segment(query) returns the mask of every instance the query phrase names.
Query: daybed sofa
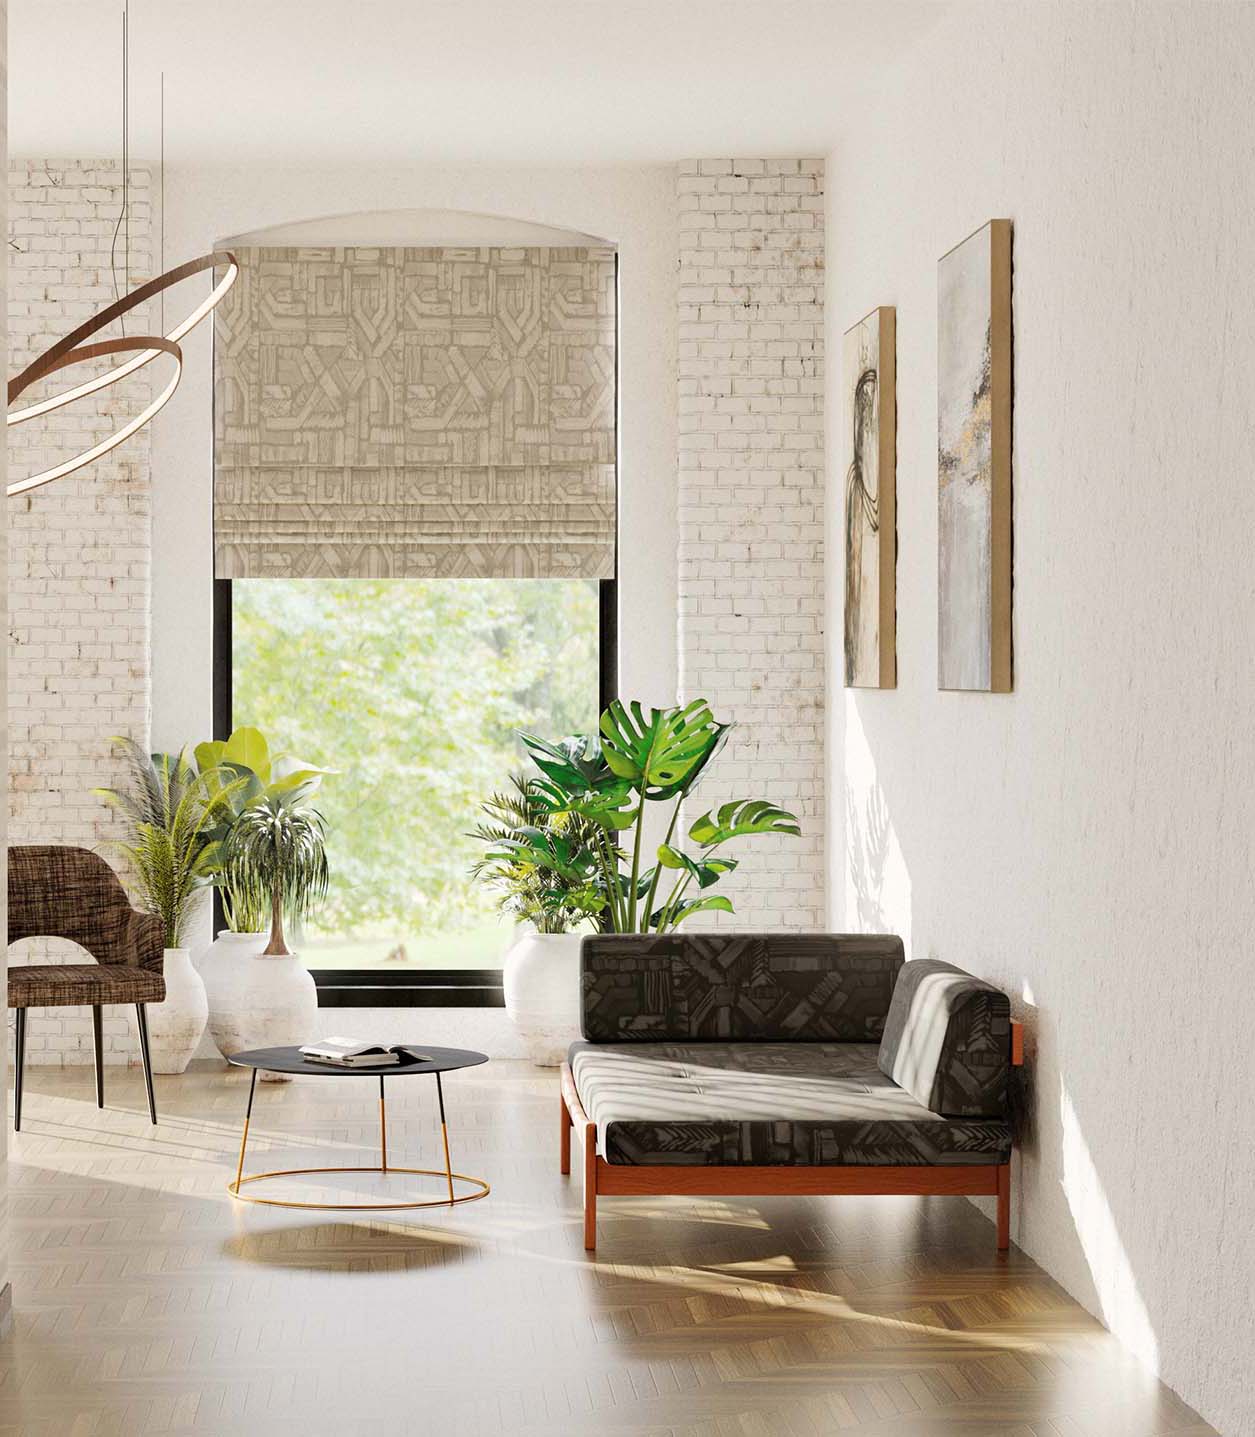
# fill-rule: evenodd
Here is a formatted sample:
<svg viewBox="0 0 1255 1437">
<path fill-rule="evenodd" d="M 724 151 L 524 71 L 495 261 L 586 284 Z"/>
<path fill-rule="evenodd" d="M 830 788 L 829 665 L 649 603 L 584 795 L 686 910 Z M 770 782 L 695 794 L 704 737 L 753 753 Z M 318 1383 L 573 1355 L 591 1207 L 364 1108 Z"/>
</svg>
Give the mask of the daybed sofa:
<svg viewBox="0 0 1255 1437">
<path fill-rule="evenodd" d="M 1012 1128 L 1008 1104 L 1011 1068 L 1022 1061 L 1022 1037 L 1004 993 L 948 964 L 932 960 L 904 961 L 902 941 L 894 936 L 710 934 L 685 936 L 605 935 L 585 938 L 582 945 L 582 1042 L 573 1043 L 561 1076 L 561 1168 L 569 1174 L 573 1126 L 584 1155 L 584 1247 L 595 1248 L 598 1195 L 709 1195 L 976 1194 L 997 1196 L 997 1248 L 1008 1247 Z"/>
</svg>

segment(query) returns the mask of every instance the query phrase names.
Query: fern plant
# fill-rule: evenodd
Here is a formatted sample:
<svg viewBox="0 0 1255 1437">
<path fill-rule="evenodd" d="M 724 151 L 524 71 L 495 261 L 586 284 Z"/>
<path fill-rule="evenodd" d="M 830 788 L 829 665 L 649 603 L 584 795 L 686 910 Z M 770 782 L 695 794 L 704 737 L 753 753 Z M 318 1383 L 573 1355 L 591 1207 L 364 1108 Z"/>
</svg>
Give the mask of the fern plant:
<svg viewBox="0 0 1255 1437">
<path fill-rule="evenodd" d="M 192 764 L 186 749 L 177 754 L 149 754 L 131 738 L 114 737 L 111 745 L 126 765 L 127 785 L 120 789 L 98 788 L 93 791 L 123 817 L 125 836 L 113 844 L 126 860 L 129 890 L 140 908 L 161 918 L 165 928 L 166 947 L 183 947 L 190 923 L 213 881 L 214 842 L 211 831 L 217 820 L 217 809 L 229 799 L 230 785 L 212 790 Z"/>
<path fill-rule="evenodd" d="M 296 921 L 308 916 L 326 896 L 329 878 L 324 818 L 305 804 L 297 791 L 268 794 L 236 816 L 226 840 L 225 871 L 227 889 L 235 896 L 265 894 L 269 902 L 270 936 L 263 956 L 290 956 L 283 929 L 284 913 Z"/>
</svg>

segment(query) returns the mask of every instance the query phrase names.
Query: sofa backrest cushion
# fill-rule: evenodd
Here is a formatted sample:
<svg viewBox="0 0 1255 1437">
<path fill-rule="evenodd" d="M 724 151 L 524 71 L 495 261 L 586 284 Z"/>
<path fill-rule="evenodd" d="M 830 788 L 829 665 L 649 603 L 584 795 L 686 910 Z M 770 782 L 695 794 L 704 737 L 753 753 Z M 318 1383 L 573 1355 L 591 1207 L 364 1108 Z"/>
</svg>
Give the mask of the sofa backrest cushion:
<svg viewBox="0 0 1255 1437">
<path fill-rule="evenodd" d="M 904 961 L 902 941 L 891 935 L 708 934 L 586 936 L 582 944 L 582 1031 L 592 1042 L 736 1040 L 877 1042 L 882 1035 L 897 974 Z"/>
<path fill-rule="evenodd" d="M 930 959 L 905 962 L 898 975 L 877 1061 L 881 1071 L 932 1111 L 944 1116 L 1005 1116 L 1010 1062 L 1010 1004 L 1005 993 L 947 963 Z"/>
</svg>

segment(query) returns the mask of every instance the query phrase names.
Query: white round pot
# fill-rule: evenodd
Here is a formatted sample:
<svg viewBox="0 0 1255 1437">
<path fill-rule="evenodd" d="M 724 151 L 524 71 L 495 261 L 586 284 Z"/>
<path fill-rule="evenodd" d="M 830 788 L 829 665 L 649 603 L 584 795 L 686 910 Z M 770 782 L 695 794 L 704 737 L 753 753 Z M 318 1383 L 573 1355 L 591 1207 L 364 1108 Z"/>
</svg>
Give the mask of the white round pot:
<svg viewBox="0 0 1255 1437">
<path fill-rule="evenodd" d="M 269 956 L 261 952 L 267 944 L 268 933 L 238 934 L 223 930 L 202 957 L 200 965 L 208 1002 L 208 1024 L 213 1040 L 225 1058 L 255 1048 L 289 1045 L 299 1046 L 319 1036 L 317 996 L 314 980 L 297 955 Z M 262 1081 L 288 1081 L 283 1075 L 261 1072 Z"/>
<path fill-rule="evenodd" d="M 503 977 L 505 1005 L 533 1063 L 547 1068 L 560 1066 L 570 1044 L 580 1036 L 580 934 L 544 934 L 529 931 L 520 936 L 504 956 Z"/>
<path fill-rule="evenodd" d="M 153 1072 L 161 1074 L 182 1074 L 197 1050 L 206 1027 L 207 1001 L 204 983 L 193 964 L 188 949 L 167 947 L 163 954 L 163 970 L 166 992 L 164 1002 L 145 1005 Z"/>
</svg>

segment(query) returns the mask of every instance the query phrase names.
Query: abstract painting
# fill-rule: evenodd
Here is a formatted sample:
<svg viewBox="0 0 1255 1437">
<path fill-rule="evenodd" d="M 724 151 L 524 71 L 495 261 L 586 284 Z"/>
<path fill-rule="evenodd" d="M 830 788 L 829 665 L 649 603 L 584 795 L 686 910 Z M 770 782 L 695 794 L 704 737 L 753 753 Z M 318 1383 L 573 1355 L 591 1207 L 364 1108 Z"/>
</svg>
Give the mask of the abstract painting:
<svg viewBox="0 0 1255 1437">
<path fill-rule="evenodd" d="M 895 583 L 896 549 L 895 478 L 896 449 L 895 352 L 895 309 L 881 306 L 845 333 L 843 350 L 844 430 L 846 449 L 845 522 L 845 600 L 844 623 L 845 683 L 847 687 L 891 688 L 896 685 L 896 606 Z"/>
<path fill-rule="evenodd" d="M 1011 222 L 1000 218 L 990 222 L 941 258 L 938 274 L 938 467 L 939 503 L 938 685 L 941 689 L 1007 692 L 1011 690 Z"/>
</svg>

